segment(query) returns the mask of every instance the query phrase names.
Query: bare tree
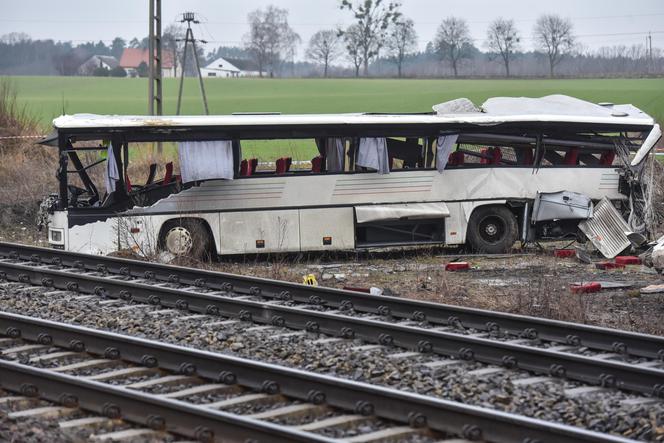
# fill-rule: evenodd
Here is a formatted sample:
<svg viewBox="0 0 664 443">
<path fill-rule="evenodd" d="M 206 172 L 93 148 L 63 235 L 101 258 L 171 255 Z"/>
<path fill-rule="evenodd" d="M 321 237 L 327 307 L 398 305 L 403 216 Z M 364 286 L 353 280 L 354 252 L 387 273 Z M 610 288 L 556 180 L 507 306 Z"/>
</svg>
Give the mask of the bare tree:
<svg viewBox="0 0 664 443">
<path fill-rule="evenodd" d="M 546 52 L 549 60 L 550 77 L 554 77 L 554 68 L 562 59 L 564 55 L 572 50 L 574 46 L 575 40 L 573 33 L 572 34 L 573 26 L 571 20 L 567 18 L 563 18 L 557 15 L 551 14 L 546 14 L 539 17 L 534 28 L 534 38 L 539 48 Z"/>
<path fill-rule="evenodd" d="M 177 77 L 179 61 L 181 59 L 184 47 L 185 30 L 181 24 L 172 24 L 167 26 L 162 33 L 162 47 L 163 51 L 170 53 L 173 60 L 174 68 L 174 72 Z"/>
<path fill-rule="evenodd" d="M 265 10 L 257 9 L 248 15 L 250 30 L 245 36 L 245 47 L 252 53 L 259 68 L 259 75 L 263 77 L 263 72 L 269 71 L 270 76 L 274 76 L 274 71 L 280 60 L 290 57 L 294 54 L 296 45 L 301 39 L 288 24 L 288 10 L 269 5 Z"/>
<path fill-rule="evenodd" d="M 406 19 L 395 22 L 391 29 L 387 42 L 388 53 L 397 65 L 398 71 L 398 77 L 402 77 L 402 68 L 405 57 L 416 49 L 417 41 L 417 34 L 415 30 L 413 20 L 409 19 Z"/>
<path fill-rule="evenodd" d="M 510 77 L 509 63 L 515 51 L 518 50 L 520 39 L 513 20 L 509 19 L 498 18 L 490 24 L 487 33 L 487 39 L 486 44 L 489 49 L 501 57 L 505 67 L 507 77 Z"/>
<path fill-rule="evenodd" d="M 329 64 L 340 55 L 340 48 L 339 44 L 340 38 L 337 31 L 333 30 L 322 30 L 317 32 L 311 37 L 306 54 L 307 57 L 316 63 L 323 64 L 324 68 L 324 77 L 327 77 Z"/>
<path fill-rule="evenodd" d="M 472 42 L 469 29 L 467 23 L 464 19 L 451 16 L 444 19 L 438 28 L 434 42 L 434 48 L 443 60 L 448 60 L 452 66 L 454 77 L 458 77 L 458 65 L 461 60 L 470 56 L 472 46 Z"/>
<path fill-rule="evenodd" d="M 398 10 L 400 3 L 392 2 L 384 5 L 384 0 L 357 0 L 357 2 L 349 0 L 341 0 L 340 8 L 349 10 L 353 14 L 358 27 L 353 30 L 358 32 L 360 52 L 362 60 L 364 75 L 368 75 L 368 66 L 370 61 L 379 55 L 379 52 L 385 42 L 389 25 L 397 20 L 400 15 Z"/>
<path fill-rule="evenodd" d="M 353 24 L 346 29 L 343 33 L 343 36 L 347 53 L 347 58 L 352 62 L 354 67 L 355 77 L 359 77 L 359 71 L 363 61 L 362 54 L 362 45 L 361 47 L 362 35 L 361 30 L 358 24 Z"/>
</svg>

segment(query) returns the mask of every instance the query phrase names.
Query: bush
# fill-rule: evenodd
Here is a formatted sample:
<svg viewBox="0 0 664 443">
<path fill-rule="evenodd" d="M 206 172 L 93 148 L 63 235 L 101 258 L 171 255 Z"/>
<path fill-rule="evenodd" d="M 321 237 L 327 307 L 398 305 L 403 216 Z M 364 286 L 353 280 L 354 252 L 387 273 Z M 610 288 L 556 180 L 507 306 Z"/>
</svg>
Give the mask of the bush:
<svg viewBox="0 0 664 443">
<path fill-rule="evenodd" d="M 149 72 L 148 73 L 149 70 L 148 66 L 145 62 L 141 62 L 137 68 L 137 73 L 139 77 L 147 77 Z"/>
<path fill-rule="evenodd" d="M 92 75 L 96 77 L 108 77 L 109 75 L 109 71 L 107 68 L 99 66 L 100 67 L 97 67 L 92 71 Z"/>
<path fill-rule="evenodd" d="M 109 73 L 111 77 L 126 77 L 127 75 L 127 73 L 124 68 L 118 66 L 112 69 L 111 69 Z"/>
</svg>

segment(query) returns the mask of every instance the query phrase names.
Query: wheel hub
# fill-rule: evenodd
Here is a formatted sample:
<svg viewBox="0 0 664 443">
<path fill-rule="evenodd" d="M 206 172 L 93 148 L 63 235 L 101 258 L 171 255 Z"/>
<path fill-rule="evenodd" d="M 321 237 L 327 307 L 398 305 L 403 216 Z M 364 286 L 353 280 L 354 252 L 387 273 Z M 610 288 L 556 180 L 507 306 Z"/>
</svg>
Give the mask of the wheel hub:
<svg viewBox="0 0 664 443">
<path fill-rule="evenodd" d="M 485 232 L 490 236 L 492 236 L 492 237 L 496 235 L 498 231 L 498 229 L 496 225 L 492 223 L 488 224 L 487 224 L 485 228 Z"/>
<path fill-rule="evenodd" d="M 185 255 L 191 252 L 193 245 L 193 239 L 191 233 L 186 228 L 178 226 L 169 230 L 166 236 L 166 249 L 171 253 L 175 255 Z"/>
</svg>

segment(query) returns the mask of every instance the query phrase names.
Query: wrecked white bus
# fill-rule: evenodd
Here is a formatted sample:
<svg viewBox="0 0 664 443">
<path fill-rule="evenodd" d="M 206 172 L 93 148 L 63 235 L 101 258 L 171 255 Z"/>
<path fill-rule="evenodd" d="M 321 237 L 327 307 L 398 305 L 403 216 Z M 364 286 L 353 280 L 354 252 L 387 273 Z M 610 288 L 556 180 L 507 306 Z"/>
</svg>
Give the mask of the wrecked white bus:
<svg viewBox="0 0 664 443">
<path fill-rule="evenodd" d="M 579 237 L 579 222 L 593 219 L 593 205 L 604 199 L 633 225 L 634 232 L 642 229 L 643 188 L 640 179 L 645 160 L 662 133 L 653 118 L 631 105 L 594 104 L 563 95 L 538 98 L 491 98 L 478 108 L 464 98 L 434 106 L 434 112 L 418 114 L 360 114 L 304 115 L 255 114 L 212 116 L 117 116 L 83 115 L 64 116 L 54 119 L 55 133 L 42 142 L 56 146 L 59 154 L 59 192 L 46 203 L 49 245 L 57 249 L 102 254 L 129 248 L 142 254 L 159 248 L 176 255 L 231 254 L 337 250 L 423 244 L 467 245 L 474 250 L 495 253 L 508 251 L 515 243 Z M 284 156 L 267 168 L 257 168 L 257 159 L 243 158 L 241 146 L 249 141 L 268 140 L 274 145 L 293 139 L 310 144 L 315 155 L 305 169 L 293 167 L 291 159 Z M 148 149 L 146 142 L 176 143 L 180 162 L 166 164 L 164 177 L 155 177 L 156 165 L 151 165 L 147 181 L 138 184 L 127 175 L 132 149 Z M 93 183 L 89 170 L 104 167 L 105 183 Z M 84 166 L 80 153 L 101 150 L 98 159 Z"/>
</svg>

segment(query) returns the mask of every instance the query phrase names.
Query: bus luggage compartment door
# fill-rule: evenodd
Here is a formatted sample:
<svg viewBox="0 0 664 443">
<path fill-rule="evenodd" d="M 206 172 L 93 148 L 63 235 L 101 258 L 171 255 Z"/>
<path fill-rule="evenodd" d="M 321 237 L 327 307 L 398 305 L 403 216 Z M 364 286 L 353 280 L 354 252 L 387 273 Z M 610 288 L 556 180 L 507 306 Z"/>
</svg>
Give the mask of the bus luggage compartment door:
<svg viewBox="0 0 664 443">
<path fill-rule="evenodd" d="M 305 209 L 300 209 L 300 240 L 302 251 L 354 249 L 355 245 L 354 220 L 352 207 L 340 207 L 338 208 L 327 208 Z"/>
<path fill-rule="evenodd" d="M 261 253 L 299 251 L 300 247 L 299 228 L 299 210 L 275 210 L 273 211 L 251 211 L 220 213 L 220 254 Z"/>
<path fill-rule="evenodd" d="M 406 244 L 441 243 L 445 242 L 445 219 L 451 215 L 446 203 L 441 202 L 395 204 L 355 206 L 357 247 L 382 246 Z"/>
</svg>

